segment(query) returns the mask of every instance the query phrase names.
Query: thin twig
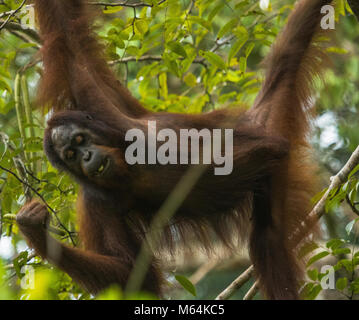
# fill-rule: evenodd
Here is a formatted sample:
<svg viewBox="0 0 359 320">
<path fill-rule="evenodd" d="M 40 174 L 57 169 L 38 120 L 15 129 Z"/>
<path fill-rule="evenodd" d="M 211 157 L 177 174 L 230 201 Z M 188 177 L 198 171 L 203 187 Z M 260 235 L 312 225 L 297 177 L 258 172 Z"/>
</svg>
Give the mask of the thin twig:
<svg viewBox="0 0 359 320">
<path fill-rule="evenodd" d="M 259 290 L 259 283 L 260 282 L 256 281 L 255 282 L 252 286 L 248 291 L 244 297 L 243 300 L 252 300 Z"/>
<path fill-rule="evenodd" d="M 252 264 L 249 268 L 248 268 L 239 276 L 224 290 L 216 297 L 216 300 L 226 300 L 228 299 L 240 288 L 251 278 L 254 273 L 254 268 Z"/>
<path fill-rule="evenodd" d="M 331 182 L 329 187 L 325 193 L 312 210 L 306 218 L 304 222 L 305 225 L 311 225 L 315 221 L 320 219 L 324 213 L 325 204 L 333 190 L 337 188 L 347 180 L 350 173 L 356 166 L 359 162 L 359 145 L 351 156 L 347 163 L 343 167 L 336 175 L 330 178 Z M 296 239 L 296 237 L 300 236 L 302 230 L 298 230 L 294 234 L 294 238 L 297 244 L 302 239 Z"/>
<path fill-rule="evenodd" d="M 76 246 L 75 242 L 72 237 L 72 232 L 67 229 L 63 224 L 57 215 L 57 212 L 51 207 L 40 193 L 34 188 L 29 184 L 16 175 L 17 174 L 6 168 L 0 165 L 0 169 L 5 170 L 3 171 L 7 172 L 12 175 L 20 182 L 24 185 L 26 186 L 38 196 L 49 210 L 53 213 L 60 226 L 65 230 L 69 237 L 73 245 Z"/>
<path fill-rule="evenodd" d="M 10 15 L 13 15 L 15 13 L 15 9 L 13 10 L 7 11 L 0 14 L 0 19 L 1 19 Z"/>
<path fill-rule="evenodd" d="M 37 49 L 38 51 L 40 48 L 40 47 L 37 43 L 33 42 L 33 40 L 24 33 L 20 33 L 19 31 L 12 30 L 8 30 L 8 32 L 12 34 L 26 43 L 30 43 L 34 45 L 33 48 Z"/>
<path fill-rule="evenodd" d="M 19 11 L 20 11 L 25 4 L 26 2 L 26 0 L 23 0 L 23 1 L 18 8 L 17 8 L 11 12 L 9 14 L 7 18 L 0 27 L 0 31 L 1 31 L 13 16 Z"/>
<path fill-rule="evenodd" d="M 87 4 L 94 5 L 108 7 L 120 7 L 118 6 L 125 7 L 135 8 L 142 7 L 152 7 L 155 5 L 142 2 L 132 3 L 128 3 L 128 1 L 124 1 L 124 2 L 113 3 L 99 2 L 90 2 Z M 165 2 L 167 0 L 162 0 L 157 3 L 157 6 Z"/>
<path fill-rule="evenodd" d="M 37 43 L 41 43 L 41 40 L 38 34 L 35 30 L 31 29 L 24 29 L 20 23 L 9 21 L 4 26 L 5 29 L 6 27 L 6 30 L 18 31 L 25 34 L 35 42 Z M 0 23 L 3 23 L 4 25 L 4 20 L 1 20 L 0 18 Z"/>
<path fill-rule="evenodd" d="M 132 56 L 124 57 L 120 59 L 111 61 L 110 60 L 109 65 L 114 65 L 120 63 L 136 62 L 145 61 L 161 61 L 163 60 L 162 56 L 158 55 L 145 55 L 140 57 Z M 195 58 L 192 63 L 203 64 L 201 65 L 207 66 L 203 58 Z M 185 58 L 181 57 L 177 60 L 182 60 Z"/>
</svg>

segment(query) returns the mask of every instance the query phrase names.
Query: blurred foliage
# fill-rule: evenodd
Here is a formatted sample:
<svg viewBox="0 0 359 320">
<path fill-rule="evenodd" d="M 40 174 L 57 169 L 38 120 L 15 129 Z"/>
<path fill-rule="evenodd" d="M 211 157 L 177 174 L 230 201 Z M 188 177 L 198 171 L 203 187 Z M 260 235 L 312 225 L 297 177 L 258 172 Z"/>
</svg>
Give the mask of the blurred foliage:
<svg viewBox="0 0 359 320">
<path fill-rule="evenodd" d="M 223 107 L 250 106 L 259 90 L 263 74 L 259 64 L 265 56 L 293 7 L 293 0 L 271 1 L 265 11 L 259 6 L 260 0 L 167 0 L 158 5 L 156 1 L 144 0 L 153 7 L 126 8 L 98 6 L 102 11 L 96 22 L 97 31 L 105 46 L 109 61 L 121 80 L 146 107 L 156 111 L 168 111 L 188 113 L 198 113 Z M 78 189 L 70 177 L 57 171 L 48 162 L 42 150 L 42 137 L 47 117 L 36 106 L 36 88 L 41 72 L 41 63 L 36 55 L 40 46 L 35 27 L 21 29 L 20 23 L 31 18 L 31 8 L 23 8 L 13 16 L 0 32 L 0 237 L 11 240 L 11 247 L 1 256 L 0 279 L 0 299 L 90 299 L 94 298 L 83 291 L 65 274 L 33 255 L 26 246 L 12 217 L 30 196 L 41 196 L 53 210 L 52 225 L 63 232 L 55 237 L 70 244 L 72 238 L 76 239 L 76 223 L 74 205 Z M 359 143 L 358 118 L 359 98 L 358 23 L 350 13 L 345 1 L 340 0 L 336 12 L 343 17 L 338 20 L 332 46 L 328 49 L 333 59 L 333 64 L 325 75 L 326 85 L 318 84 L 317 98 L 319 120 L 316 125 L 316 133 L 312 138 L 318 162 L 322 164 L 323 186 L 327 185 L 328 177 L 339 170 Z M 323 227 L 328 238 L 340 237 L 345 244 L 358 244 L 355 235 L 358 230 L 355 220 L 358 203 L 358 175 L 354 173 L 348 182 L 335 192 L 327 206 L 328 213 Z M 195 288 L 183 274 L 174 276 L 189 293 L 187 298 L 214 298 L 238 273 L 238 269 L 233 274 L 212 272 Z M 352 272 L 337 284 L 338 290 L 357 293 L 358 281 Z M 11 11 L 19 7 L 21 1 L 5 0 L 0 2 L 0 26 L 5 21 Z M 321 273 L 308 269 L 310 281 L 306 286 L 307 298 L 314 298 L 319 293 L 316 285 Z M 21 270 L 27 266 L 34 269 L 35 288 L 24 289 L 21 284 L 28 275 Z M 97 299 L 123 299 L 121 289 L 113 287 L 100 294 Z M 350 271 L 349 264 L 357 267 L 357 253 L 350 251 L 351 259 L 343 258 L 337 264 Z M 338 251 L 328 245 L 329 254 L 337 255 Z M 151 298 L 145 294 L 133 298 Z M 206 281 L 216 285 L 210 287 Z M 243 297 L 242 292 L 235 297 Z M 343 206 L 346 201 L 350 206 Z"/>
</svg>

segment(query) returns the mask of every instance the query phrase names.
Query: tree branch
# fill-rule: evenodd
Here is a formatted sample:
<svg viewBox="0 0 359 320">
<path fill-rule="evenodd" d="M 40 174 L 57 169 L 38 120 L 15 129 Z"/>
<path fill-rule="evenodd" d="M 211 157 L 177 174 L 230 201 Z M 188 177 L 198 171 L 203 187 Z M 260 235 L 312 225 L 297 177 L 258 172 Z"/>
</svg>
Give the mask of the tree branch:
<svg viewBox="0 0 359 320">
<path fill-rule="evenodd" d="M 252 300 L 257 293 L 259 289 L 259 283 L 260 282 L 256 281 L 255 282 L 252 286 L 248 291 L 244 297 L 243 300 Z"/>
<path fill-rule="evenodd" d="M 252 264 L 248 269 L 247 269 L 236 279 L 222 292 L 216 297 L 216 300 L 226 300 L 228 299 L 240 288 L 251 278 L 254 273 L 254 268 Z"/>
<path fill-rule="evenodd" d="M 134 62 L 153 61 L 161 61 L 163 60 L 162 56 L 158 55 L 145 55 L 140 57 L 130 56 L 126 57 L 116 60 L 111 61 L 110 60 L 109 65 L 114 65 L 120 63 Z M 207 66 L 207 65 L 203 58 L 195 58 L 192 63 L 203 64 L 201 65 Z M 184 58 L 183 59 L 182 57 L 177 60 L 183 60 Z"/>
<path fill-rule="evenodd" d="M 304 222 L 304 226 L 309 225 L 314 221 L 318 221 L 322 216 L 324 212 L 325 204 L 329 197 L 332 191 L 338 187 L 342 184 L 347 180 L 349 175 L 354 168 L 359 164 L 359 145 L 352 154 L 350 158 L 347 162 L 343 167 L 335 176 L 331 177 L 331 182 L 329 187 L 325 193 L 312 210 Z M 222 300 L 230 298 L 234 293 L 237 290 L 243 286 L 249 279 L 253 274 L 254 268 L 252 264 L 247 270 L 246 270 L 235 280 L 221 293 L 217 296 L 216 300 Z M 257 281 L 247 293 L 245 297 L 253 297 L 258 290 L 258 286 Z M 294 234 L 294 238 L 297 243 L 301 242 L 300 241 L 299 236 L 303 233 L 298 229 Z M 297 240 L 295 237 L 299 237 Z"/>
<path fill-rule="evenodd" d="M 325 193 L 315 206 L 308 216 L 306 220 L 307 221 L 319 220 L 324 212 L 325 204 L 328 199 L 331 192 L 342 184 L 347 180 L 350 173 L 359 163 L 359 145 L 351 156 L 347 163 L 343 167 L 336 175 L 330 178 L 331 182 L 329 187 Z"/>
<path fill-rule="evenodd" d="M 8 11 L 8 16 L 6 20 L 0 25 L 0 31 L 2 30 L 9 21 L 16 13 L 20 11 L 25 4 L 26 2 L 26 0 L 23 0 L 23 1 L 17 9 L 16 7 L 16 9 L 9 12 Z"/>
<path fill-rule="evenodd" d="M 90 2 L 87 4 L 94 5 L 108 7 L 119 7 L 117 6 L 134 8 L 143 7 L 151 7 L 155 6 L 153 4 L 149 4 L 142 2 L 132 3 L 128 3 L 128 1 L 124 1 L 124 2 L 113 3 L 99 2 Z M 162 0 L 157 3 L 157 6 L 165 2 L 167 0 Z"/>
<path fill-rule="evenodd" d="M 41 43 L 40 37 L 39 36 L 37 32 L 31 29 L 23 29 L 21 25 L 18 23 L 10 21 L 8 22 L 4 25 L 5 21 L 0 19 L 0 24 L 1 22 L 4 26 L 4 30 L 5 29 L 12 31 L 18 31 L 25 34 L 36 43 Z"/>
</svg>

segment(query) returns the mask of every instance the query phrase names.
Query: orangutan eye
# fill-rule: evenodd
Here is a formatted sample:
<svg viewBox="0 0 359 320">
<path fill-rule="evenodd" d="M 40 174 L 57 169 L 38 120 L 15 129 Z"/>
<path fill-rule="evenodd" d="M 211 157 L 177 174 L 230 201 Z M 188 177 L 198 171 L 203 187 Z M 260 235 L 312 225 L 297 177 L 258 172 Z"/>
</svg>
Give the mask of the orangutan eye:
<svg viewBox="0 0 359 320">
<path fill-rule="evenodd" d="M 75 151 L 70 149 L 65 152 L 65 156 L 67 160 L 71 160 L 75 158 Z"/>
<path fill-rule="evenodd" d="M 83 135 L 80 134 L 74 137 L 76 138 L 74 139 L 77 145 L 81 145 L 83 143 L 84 139 Z"/>
</svg>

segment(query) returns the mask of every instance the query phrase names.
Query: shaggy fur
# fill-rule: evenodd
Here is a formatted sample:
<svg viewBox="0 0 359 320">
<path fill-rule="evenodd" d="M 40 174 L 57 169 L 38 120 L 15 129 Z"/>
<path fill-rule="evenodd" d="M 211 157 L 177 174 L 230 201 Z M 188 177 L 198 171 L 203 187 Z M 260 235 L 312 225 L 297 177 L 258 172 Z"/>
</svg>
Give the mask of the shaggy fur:
<svg viewBox="0 0 359 320">
<path fill-rule="evenodd" d="M 231 248 L 233 235 L 244 235 L 249 231 L 250 253 L 261 288 L 268 299 L 298 299 L 298 281 L 302 276 L 301 267 L 295 256 L 296 241 L 290 241 L 291 235 L 298 230 L 303 238 L 314 226 L 301 224 L 310 210 L 310 199 L 314 194 L 315 176 L 306 139 L 311 115 L 310 101 L 313 78 L 322 70 L 322 54 L 314 38 L 319 34 L 320 9 L 331 0 L 301 0 L 296 6 L 284 30 L 277 40 L 265 62 L 267 70 L 265 81 L 253 107 L 249 111 L 226 109 L 199 115 L 164 113 L 153 113 L 143 108 L 118 81 L 107 65 L 100 47 L 89 26 L 89 16 L 84 0 L 35 0 L 35 7 L 39 19 L 43 48 L 44 71 L 39 97 L 42 104 L 53 108 L 54 114 L 45 133 L 44 145 L 46 153 L 53 165 L 72 174 L 81 186 L 78 204 L 81 237 L 85 250 L 60 245 L 60 254 L 55 257 L 47 249 L 53 242 L 41 226 L 29 227 L 24 217 L 44 215 L 47 210 L 33 202 L 23 208 L 18 220 L 22 231 L 37 252 L 57 265 L 91 292 L 97 292 L 114 282 L 125 286 L 145 234 L 153 217 L 189 167 L 185 165 L 127 165 L 124 160 L 124 151 L 127 145 L 123 138 L 128 129 L 139 128 L 147 132 L 147 121 L 156 120 L 158 129 L 171 128 L 177 132 L 185 128 L 234 128 L 234 170 L 229 176 L 214 176 L 212 166 L 203 174 L 177 211 L 170 226 L 165 230 L 163 239 L 170 247 L 179 240 L 185 240 L 188 234 L 196 236 L 208 248 L 214 233 Z M 71 123 L 88 130 L 98 137 L 103 149 L 117 159 L 117 177 L 100 184 L 93 183 L 89 178 L 72 172 L 56 153 L 51 136 L 51 129 Z M 157 261 L 153 259 L 144 284 L 144 289 L 160 294 L 163 280 Z"/>
</svg>

